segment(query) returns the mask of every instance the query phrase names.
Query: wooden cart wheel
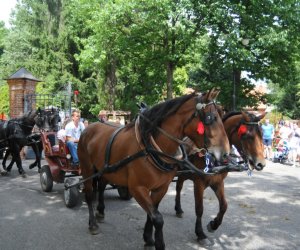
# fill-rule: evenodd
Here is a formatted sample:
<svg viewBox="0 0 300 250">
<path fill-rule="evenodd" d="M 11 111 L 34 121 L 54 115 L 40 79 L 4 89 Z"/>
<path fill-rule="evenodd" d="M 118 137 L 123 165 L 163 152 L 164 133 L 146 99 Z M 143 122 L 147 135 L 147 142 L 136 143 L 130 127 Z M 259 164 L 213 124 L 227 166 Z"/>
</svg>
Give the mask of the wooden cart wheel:
<svg viewBox="0 0 300 250">
<path fill-rule="evenodd" d="M 52 175 L 50 169 L 48 165 L 43 165 L 40 171 L 40 179 L 41 187 L 44 192 L 51 192 L 53 187 L 53 180 Z"/>
<path fill-rule="evenodd" d="M 65 205 L 69 208 L 75 207 L 77 205 L 79 198 L 79 191 L 78 186 L 75 186 L 64 190 L 64 199 Z M 64 184 L 65 182 L 65 186 L 71 185 L 76 183 L 76 179 L 72 178 L 66 178 Z"/>
</svg>

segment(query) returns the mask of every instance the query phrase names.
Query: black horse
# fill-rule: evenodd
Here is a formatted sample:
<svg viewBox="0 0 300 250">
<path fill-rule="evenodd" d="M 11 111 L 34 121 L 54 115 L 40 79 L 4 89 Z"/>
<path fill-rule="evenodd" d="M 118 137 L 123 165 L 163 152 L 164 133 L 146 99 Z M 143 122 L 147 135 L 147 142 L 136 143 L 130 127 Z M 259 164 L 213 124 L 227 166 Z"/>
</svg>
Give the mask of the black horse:
<svg viewBox="0 0 300 250">
<path fill-rule="evenodd" d="M 41 134 L 39 133 L 35 133 L 30 136 L 30 140 L 27 146 L 31 146 L 36 156 L 36 160 L 31 164 L 29 165 L 29 169 L 31 169 L 37 166 L 39 171 L 41 168 L 41 161 L 43 146 L 41 139 Z M 57 132 L 59 129 L 59 123 L 61 120 L 58 109 L 52 109 L 50 110 L 46 110 L 46 117 L 48 120 L 49 127 L 48 131 L 52 131 Z"/>
<path fill-rule="evenodd" d="M 22 117 L 18 118 L 12 119 L 4 123 L 0 123 L 0 148 L 7 147 L 6 153 L 3 160 L 2 164 L 4 170 L 10 171 L 14 163 L 16 162 L 18 169 L 19 173 L 25 178 L 25 172 L 22 166 L 20 155 L 20 152 L 23 147 L 27 145 L 32 147 L 36 155 L 36 161 L 30 165 L 30 169 L 36 166 L 41 167 L 40 163 L 41 159 L 42 146 L 39 133 L 32 134 L 33 127 L 36 126 L 40 130 L 48 131 L 51 130 L 57 130 L 59 118 L 58 111 L 53 109 L 49 110 L 44 110 L 38 109 L 38 110 L 29 112 Z M 12 154 L 12 161 L 6 169 L 6 161 L 9 154 Z"/>
</svg>

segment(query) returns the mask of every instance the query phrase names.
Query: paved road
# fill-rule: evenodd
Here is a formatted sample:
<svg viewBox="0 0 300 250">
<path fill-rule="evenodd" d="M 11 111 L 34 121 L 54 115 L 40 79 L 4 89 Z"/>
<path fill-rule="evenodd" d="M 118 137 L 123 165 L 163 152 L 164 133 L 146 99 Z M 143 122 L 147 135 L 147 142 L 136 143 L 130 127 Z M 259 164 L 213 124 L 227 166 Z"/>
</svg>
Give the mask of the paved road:
<svg viewBox="0 0 300 250">
<path fill-rule="evenodd" d="M 215 245 L 206 248 L 202 248 L 198 245 L 194 232 L 194 225 L 195 219 L 192 181 L 185 182 L 182 198 L 184 212 L 184 217 L 180 219 L 175 216 L 174 207 L 175 183 L 171 184 L 168 192 L 161 204 L 160 209 L 165 219 L 164 232 L 165 240 L 167 249 L 228 249 L 232 250 L 249 249 L 300 249 L 300 241 L 299 237 L 300 227 L 300 168 L 294 168 L 276 163 L 269 163 L 263 172 L 255 172 L 251 178 L 247 177 L 246 173 L 231 173 L 227 178 L 225 183 L 227 199 L 229 206 L 222 225 L 214 234 L 207 233 Z M 87 205 L 82 201 L 73 209 L 66 208 L 63 202 L 63 184 L 55 184 L 52 193 L 43 193 L 40 187 L 38 174 L 36 170 L 26 170 L 29 176 L 25 179 L 21 178 L 14 167 L 10 176 L 6 177 L 0 176 L 0 249 L 9 250 L 20 249 L 24 250 L 83 249 L 117 249 L 144 249 L 142 235 L 146 215 L 134 200 L 128 201 L 120 200 L 116 190 L 106 191 L 106 217 L 105 222 L 100 224 L 101 228 L 101 234 L 94 236 L 90 235 L 87 228 L 88 218 Z M 205 194 L 203 222 L 205 226 L 217 213 L 218 203 L 212 191 L 208 189 Z M 28 161 L 24 161 L 24 167 L 28 169 Z"/>
</svg>

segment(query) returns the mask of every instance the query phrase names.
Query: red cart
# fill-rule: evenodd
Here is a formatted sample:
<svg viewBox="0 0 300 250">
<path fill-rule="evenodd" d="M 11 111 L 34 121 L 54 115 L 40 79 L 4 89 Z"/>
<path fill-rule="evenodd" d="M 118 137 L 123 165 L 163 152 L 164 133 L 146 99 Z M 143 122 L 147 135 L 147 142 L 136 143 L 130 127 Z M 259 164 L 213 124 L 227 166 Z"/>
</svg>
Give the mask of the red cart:
<svg viewBox="0 0 300 250">
<path fill-rule="evenodd" d="M 81 171 L 79 167 L 72 165 L 71 156 L 68 149 L 66 145 L 63 141 L 57 139 L 56 132 L 44 132 L 40 134 L 43 145 L 45 158 L 47 164 L 42 166 L 40 173 L 40 181 L 42 190 L 46 192 L 51 192 L 53 187 L 53 182 L 60 183 L 64 183 L 64 186 L 70 186 L 77 183 L 81 180 Z M 76 185 L 72 187 L 64 190 L 64 201 L 66 206 L 70 208 L 76 206 L 78 202 L 81 189 L 81 185 Z M 128 191 L 127 187 L 124 187 L 113 185 L 106 189 L 117 189 L 121 199 L 126 200 L 131 199 L 131 195 Z"/>
</svg>

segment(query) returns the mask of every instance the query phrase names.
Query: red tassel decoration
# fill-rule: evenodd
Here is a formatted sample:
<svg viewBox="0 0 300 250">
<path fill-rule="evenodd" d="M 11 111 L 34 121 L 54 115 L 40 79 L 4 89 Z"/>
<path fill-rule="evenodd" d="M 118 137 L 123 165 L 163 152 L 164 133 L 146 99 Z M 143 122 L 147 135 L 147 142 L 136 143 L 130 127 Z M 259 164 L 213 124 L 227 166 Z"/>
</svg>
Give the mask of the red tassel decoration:
<svg viewBox="0 0 300 250">
<path fill-rule="evenodd" d="M 248 130 L 246 125 L 240 125 L 240 126 L 238 130 L 238 136 L 239 138 L 247 132 L 247 130 Z"/>
<path fill-rule="evenodd" d="M 204 126 L 202 122 L 200 121 L 198 124 L 197 130 L 198 134 L 203 135 L 204 133 Z"/>
</svg>

